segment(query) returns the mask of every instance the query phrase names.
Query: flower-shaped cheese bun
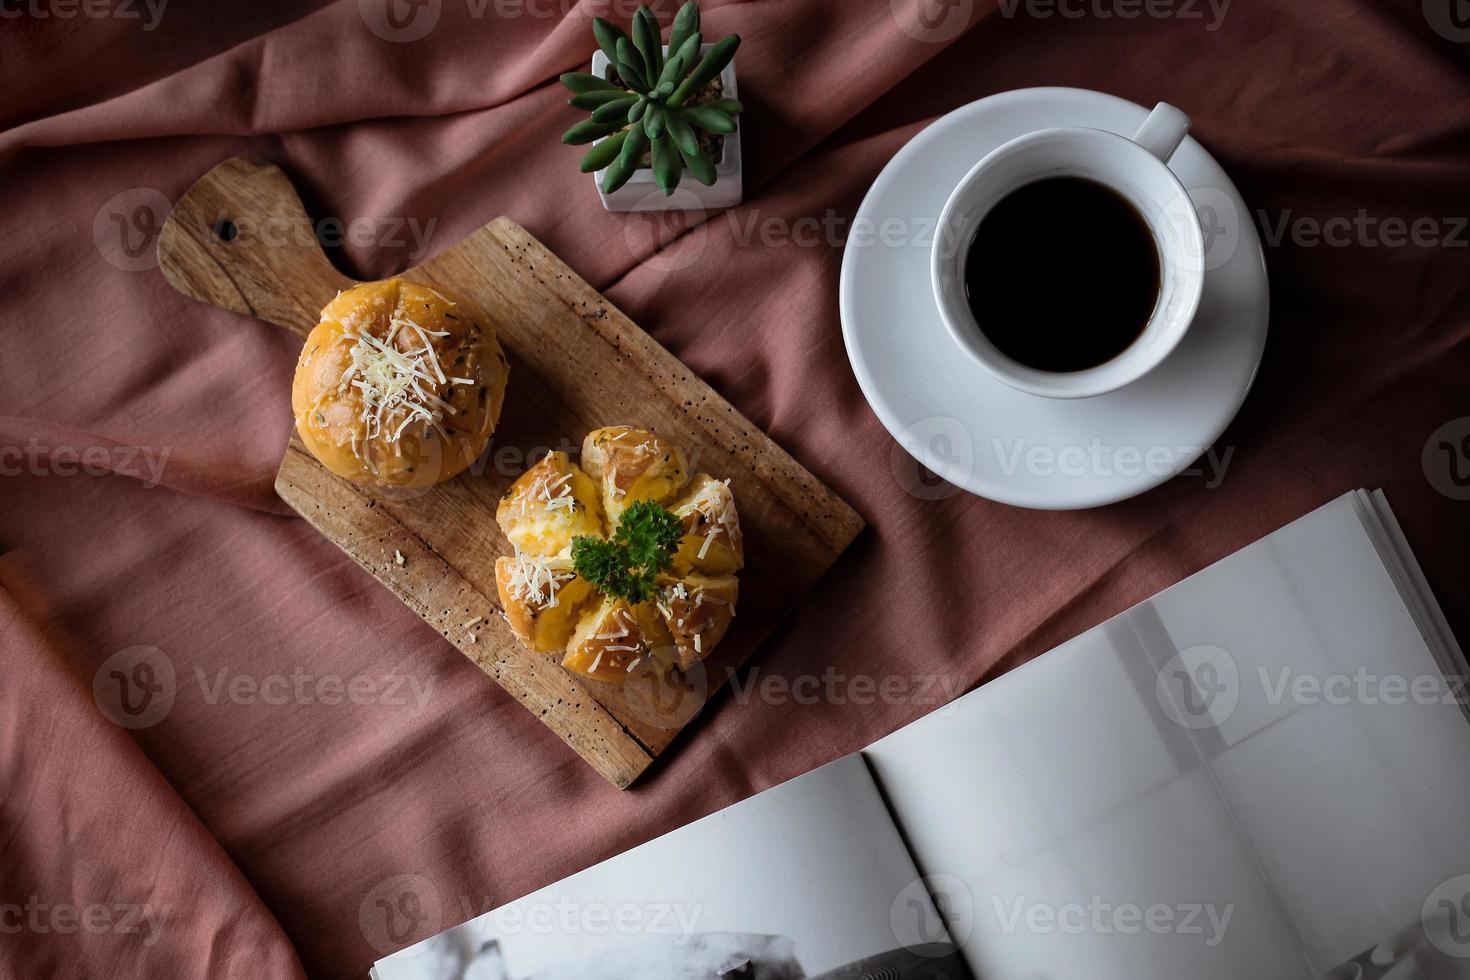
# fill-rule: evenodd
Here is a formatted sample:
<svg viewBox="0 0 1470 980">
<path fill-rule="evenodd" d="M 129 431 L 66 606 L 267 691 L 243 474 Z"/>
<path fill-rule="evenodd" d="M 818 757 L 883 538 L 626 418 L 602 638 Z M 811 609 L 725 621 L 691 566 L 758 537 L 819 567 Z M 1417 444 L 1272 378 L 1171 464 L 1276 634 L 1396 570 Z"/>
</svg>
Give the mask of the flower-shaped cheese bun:
<svg viewBox="0 0 1470 980">
<path fill-rule="evenodd" d="M 725 482 L 703 473 L 690 477 L 686 455 L 676 446 L 648 431 L 619 425 L 594 431 L 584 441 L 580 467 L 563 453 L 552 453 L 518 479 L 500 503 L 496 517 L 514 552 L 497 560 L 497 586 L 508 624 L 524 644 L 537 652 L 560 653 L 564 668 L 596 681 L 620 684 L 641 669 L 682 672 L 708 657 L 729 629 L 738 597 L 736 573 L 744 563 L 743 541 L 732 491 Z M 579 573 L 572 556 L 577 538 L 595 538 L 605 548 L 619 537 L 619 525 L 634 501 L 649 501 L 668 511 L 671 554 L 665 567 L 636 595 L 605 594 Z"/>
</svg>

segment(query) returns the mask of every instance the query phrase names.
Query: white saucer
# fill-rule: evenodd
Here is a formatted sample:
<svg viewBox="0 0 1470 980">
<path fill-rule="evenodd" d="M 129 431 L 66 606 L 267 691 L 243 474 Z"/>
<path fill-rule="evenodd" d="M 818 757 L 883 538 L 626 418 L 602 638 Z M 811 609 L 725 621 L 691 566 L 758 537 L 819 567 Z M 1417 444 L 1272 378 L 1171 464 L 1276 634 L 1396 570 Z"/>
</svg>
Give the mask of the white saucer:
<svg viewBox="0 0 1470 980">
<path fill-rule="evenodd" d="M 911 455 L 940 478 L 983 497 L 1028 508 L 1069 509 L 1104 505 L 1140 494 L 1183 472 L 1217 439 L 1237 412 L 1255 377 L 1267 336 L 1269 297 L 1264 255 L 1247 207 L 1225 172 L 1195 139 L 1185 139 L 1170 165 L 1190 193 L 1206 229 L 1206 283 L 1198 317 L 1178 349 L 1149 376 L 1116 392 L 1071 402 L 1024 394 L 991 377 L 953 341 L 939 317 L 930 284 L 929 259 L 937 219 L 950 192 L 972 166 L 995 147 L 1025 133 L 1055 126 L 1083 126 L 1132 135 L 1149 114 L 1145 107 L 1102 93 L 1070 88 L 1033 88 L 991 96 L 948 114 L 918 134 L 886 165 L 858 210 L 843 260 L 839 303 L 846 347 L 858 382 L 879 419 Z"/>
</svg>

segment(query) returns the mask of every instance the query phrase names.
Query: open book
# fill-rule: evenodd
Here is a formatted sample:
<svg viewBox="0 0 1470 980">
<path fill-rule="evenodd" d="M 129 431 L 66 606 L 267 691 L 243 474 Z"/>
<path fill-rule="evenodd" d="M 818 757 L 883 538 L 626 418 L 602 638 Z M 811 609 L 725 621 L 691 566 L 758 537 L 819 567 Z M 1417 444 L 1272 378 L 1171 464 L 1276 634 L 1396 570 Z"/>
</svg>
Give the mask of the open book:
<svg viewBox="0 0 1470 980">
<path fill-rule="evenodd" d="M 892 980 L 1121 980 L 1470 977 L 1470 733 L 1461 686 L 1467 666 L 1381 493 L 1346 495 L 1160 594 L 865 749 L 393 955 L 374 965 L 376 980 L 773 980 L 861 978 Z"/>
</svg>

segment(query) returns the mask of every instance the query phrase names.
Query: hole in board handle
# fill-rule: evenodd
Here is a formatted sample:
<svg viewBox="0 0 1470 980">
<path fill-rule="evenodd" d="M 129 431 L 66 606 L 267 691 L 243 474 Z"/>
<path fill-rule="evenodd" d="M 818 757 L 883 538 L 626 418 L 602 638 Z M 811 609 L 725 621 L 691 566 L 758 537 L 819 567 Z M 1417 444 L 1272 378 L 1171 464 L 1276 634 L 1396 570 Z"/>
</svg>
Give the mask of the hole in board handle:
<svg viewBox="0 0 1470 980">
<path fill-rule="evenodd" d="M 221 241 L 228 243 L 233 241 L 239 236 L 239 230 L 237 225 L 232 221 L 225 218 L 220 218 L 216 223 L 214 227 L 214 232 Z"/>
</svg>

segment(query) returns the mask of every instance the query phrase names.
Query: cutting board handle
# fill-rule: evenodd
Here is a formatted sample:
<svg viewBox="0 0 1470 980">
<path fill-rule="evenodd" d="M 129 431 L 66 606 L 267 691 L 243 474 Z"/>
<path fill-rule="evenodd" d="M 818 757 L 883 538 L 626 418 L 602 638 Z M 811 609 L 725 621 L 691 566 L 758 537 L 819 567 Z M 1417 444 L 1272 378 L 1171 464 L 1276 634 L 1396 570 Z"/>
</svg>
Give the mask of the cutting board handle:
<svg viewBox="0 0 1470 980">
<path fill-rule="evenodd" d="M 354 283 L 335 269 L 324 254 L 303 205 L 288 177 L 276 166 L 259 158 L 235 157 L 208 171 L 175 205 L 161 231 L 158 246 L 159 267 L 170 284 L 187 296 L 217 307 L 267 320 L 303 337 L 318 323 L 320 310 L 339 291 Z"/>
</svg>

